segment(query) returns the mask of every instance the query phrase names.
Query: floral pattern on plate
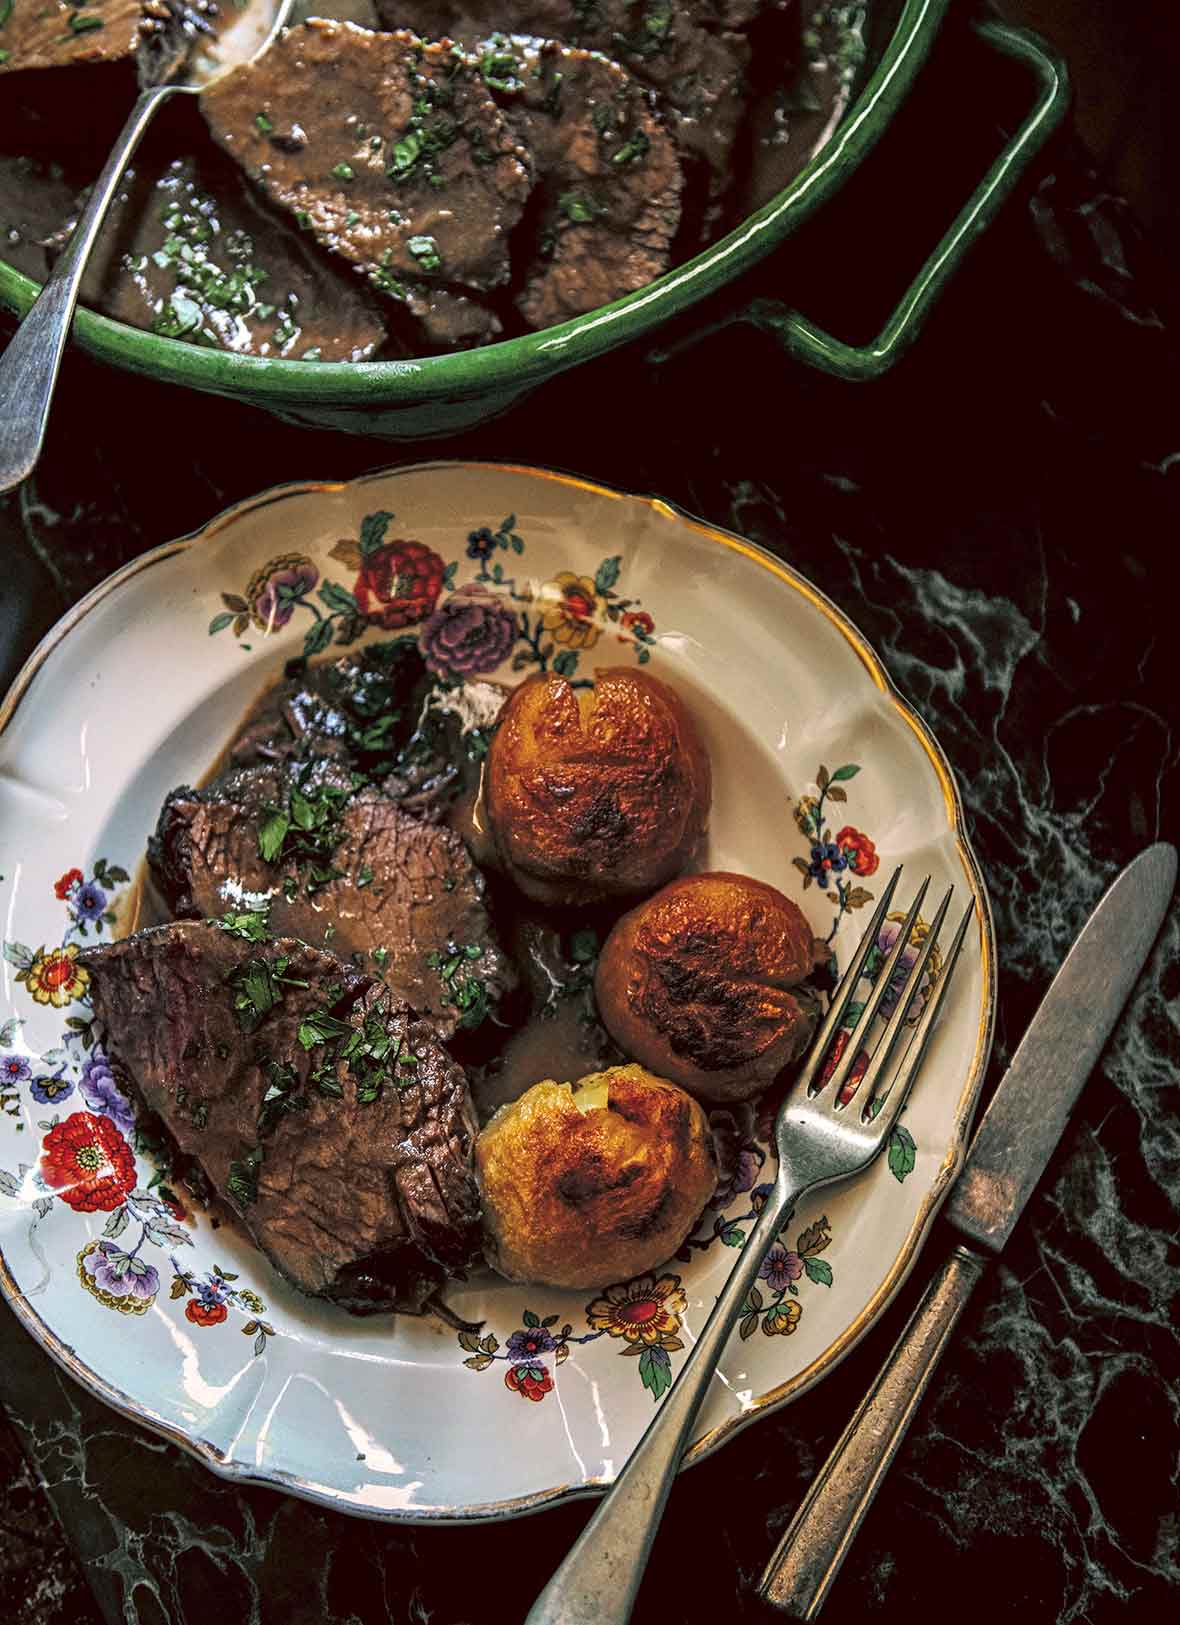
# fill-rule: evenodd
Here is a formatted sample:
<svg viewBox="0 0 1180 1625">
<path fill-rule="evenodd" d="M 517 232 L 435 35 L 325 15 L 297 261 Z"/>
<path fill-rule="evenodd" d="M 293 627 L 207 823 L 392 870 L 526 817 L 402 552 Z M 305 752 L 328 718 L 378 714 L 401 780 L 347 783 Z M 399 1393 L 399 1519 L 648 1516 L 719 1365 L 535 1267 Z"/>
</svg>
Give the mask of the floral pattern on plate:
<svg viewBox="0 0 1180 1625">
<path fill-rule="evenodd" d="M 550 670 L 568 679 L 576 676 L 581 655 L 596 647 L 607 626 L 615 626 L 618 643 L 632 647 L 640 664 L 647 663 L 657 640 L 655 618 L 636 600 L 618 592 L 622 555 L 604 557 L 593 576 L 563 569 L 544 582 L 507 574 L 499 552 L 519 559 L 527 550 L 514 513 L 506 516 L 494 530 L 487 524 L 467 533 L 465 558 L 478 566 L 472 579 L 458 586 L 459 559 L 446 560 L 417 539 L 387 538 L 394 513 L 382 509 L 363 517 L 357 539 L 341 538 L 328 555 L 355 573 L 352 588 L 324 578 L 310 556 L 290 552 L 270 559 L 252 575 L 243 594 L 222 592 L 223 609 L 208 623 L 210 636 L 228 629 L 239 639 L 252 627 L 265 636 L 284 629 L 299 608 L 313 616 L 302 643 L 305 658 L 354 641 L 372 626 L 391 633 L 412 627 L 429 671 L 454 681 L 492 673 L 507 661 L 514 672 Z"/>
<path fill-rule="evenodd" d="M 95 1039 L 89 1013 L 68 1016 L 61 1042 L 33 1060 L 18 1051 L 0 1053 L 0 1105 L 21 1133 L 19 1090 L 24 1085 L 37 1106 L 54 1106 L 71 1098 L 69 1113 L 37 1120 L 43 1137 L 36 1166 L 20 1163 L 15 1172 L 0 1168 L 0 1194 L 29 1201 L 34 1226 L 49 1218 L 58 1203 L 78 1215 L 104 1216 L 102 1235 L 89 1240 L 76 1255 L 77 1282 L 101 1305 L 124 1315 L 142 1315 L 157 1301 L 161 1272 L 144 1251 L 194 1246 L 182 1201 L 165 1185 L 166 1172 L 157 1165 L 143 1184 L 136 1154 L 158 1158 L 162 1148 L 137 1126 L 136 1108 L 121 1088 L 108 1055 Z M 79 947 L 70 937 L 102 934 L 115 922 L 114 889 L 130 880 L 127 870 L 99 857 L 87 878 L 81 868 L 70 868 L 53 884 L 54 897 L 65 906 L 67 920 L 61 946 L 31 950 L 19 942 L 3 942 L 3 955 L 36 1002 L 63 1009 L 73 1003 L 84 1009 L 90 973 L 77 962 Z M 275 1330 L 258 1318 L 266 1307 L 253 1291 L 228 1286 L 236 1277 L 216 1269 L 199 1281 L 170 1258 L 173 1274 L 171 1299 L 193 1293 L 186 1318 L 203 1327 L 226 1320 L 228 1304 L 253 1316 L 242 1329 L 255 1336 L 254 1354 L 261 1353 Z M 13 1017 L 0 1028 L 0 1046 L 13 1044 L 23 1020 Z"/>
</svg>

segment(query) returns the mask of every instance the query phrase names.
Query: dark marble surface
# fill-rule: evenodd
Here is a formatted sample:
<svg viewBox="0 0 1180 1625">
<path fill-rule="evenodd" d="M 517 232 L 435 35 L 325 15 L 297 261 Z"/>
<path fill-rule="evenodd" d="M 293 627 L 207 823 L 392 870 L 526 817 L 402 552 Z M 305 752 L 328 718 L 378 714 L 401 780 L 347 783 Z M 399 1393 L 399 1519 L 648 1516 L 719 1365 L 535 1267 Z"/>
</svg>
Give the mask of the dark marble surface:
<svg viewBox="0 0 1180 1625">
<path fill-rule="evenodd" d="M 70 358 L 44 463 L 29 489 L 0 503 L 6 558 L 0 625 L 9 670 L 62 606 L 124 558 L 207 520 L 227 502 L 280 479 L 332 477 L 439 453 L 547 462 L 666 498 L 761 541 L 802 569 L 849 611 L 943 743 L 959 777 L 995 911 L 1000 957 L 999 1023 L 988 1085 L 997 1079 L 1072 937 L 1116 869 L 1154 838 L 1180 835 L 1180 723 L 1173 642 L 1180 466 L 1175 295 L 1152 250 L 1063 136 L 958 277 L 913 354 L 877 386 L 843 386 L 786 364 L 768 335 L 726 321 L 750 294 L 785 293 L 853 338 L 869 334 L 1011 119 L 1021 87 L 986 77 L 952 33 L 871 172 L 785 255 L 704 316 L 715 329 L 656 366 L 631 353 L 578 374 L 460 444 L 410 450 L 285 429 L 225 406 L 163 392 Z M 1175 1616 L 1180 1599 L 1180 908 L 1174 908 L 1152 963 L 1003 1259 L 985 1279 L 829 1602 L 825 1618 L 1156 1622 Z M 389 1621 L 402 1625 L 514 1625 L 587 1516 L 580 1504 L 500 1527 L 402 1530 L 350 1521 L 268 1491 L 236 1491 L 77 1390 L 0 1311 L 0 1396 L 68 1537 L 77 1568 L 5 1439 L 0 1596 L 20 1618 L 38 1622 Z M 637 1621 L 759 1620 L 751 1583 L 951 1238 L 937 1231 L 897 1302 L 839 1371 L 799 1402 L 748 1430 L 678 1484 L 636 1613 Z M 954 158 L 931 167 L 931 131 L 952 120 Z"/>
</svg>

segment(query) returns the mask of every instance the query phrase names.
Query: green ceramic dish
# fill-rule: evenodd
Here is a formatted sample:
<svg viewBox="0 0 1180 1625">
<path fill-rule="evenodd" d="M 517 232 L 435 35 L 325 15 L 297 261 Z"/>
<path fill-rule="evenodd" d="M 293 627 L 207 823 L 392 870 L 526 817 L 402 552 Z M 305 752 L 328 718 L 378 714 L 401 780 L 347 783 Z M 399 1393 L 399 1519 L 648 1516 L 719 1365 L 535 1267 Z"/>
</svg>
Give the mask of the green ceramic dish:
<svg viewBox="0 0 1180 1625">
<path fill-rule="evenodd" d="M 231 397 L 267 409 L 288 421 L 404 440 L 449 434 L 492 417 L 556 374 L 637 338 L 643 338 L 765 257 L 838 190 L 875 144 L 909 90 L 933 43 L 951 0 L 901 0 L 890 9 L 896 16 L 871 44 L 873 68 L 831 139 L 787 187 L 718 242 L 638 292 L 562 325 L 476 350 L 412 360 L 330 365 L 235 355 L 164 338 L 84 310 L 76 317 L 75 338 L 89 353 L 104 361 L 160 380 Z M 910 287 L 877 339 L 861 349 L 846 345 L 794 311 L 774 327 L 790 354 L 821 370 L 852 379 L 870 378 L 886 370 L 915 338 L 931 305 L 980 231 L 985 228 L 1027 165 L 1064 114 L 1069 92 L 1064 66 L 1041 41 L 1028 33 L 988 19 L 973 25 L 984 45 L 1026 66 L 1036 87 L 1032 106 Z M 0 263 L 0 302 L 22 315 L 37 293 L 36 283 Z"/>
</svg>

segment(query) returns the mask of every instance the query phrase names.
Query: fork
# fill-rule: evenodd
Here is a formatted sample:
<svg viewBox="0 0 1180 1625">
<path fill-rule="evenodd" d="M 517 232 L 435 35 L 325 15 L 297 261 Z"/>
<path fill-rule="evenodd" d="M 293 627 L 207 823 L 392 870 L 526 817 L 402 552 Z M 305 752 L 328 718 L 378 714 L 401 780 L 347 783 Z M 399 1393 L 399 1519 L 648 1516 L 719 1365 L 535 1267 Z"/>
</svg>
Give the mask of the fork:
<svg viewBox="0 0 1180 1625">
<path fill-rule="evenodd" d="M 930 882 L 922 883 L 829 1079 L 821 1071 L 829 1048 L 846 1015 L 892 901 L 901 873 L 900 866 L 891 877 L 853 959 L 831 998 L 828 1012 L 775 1119 L 774 1134 L 779 1169 L 758 1219 L 687 1360 L 617 1480 L 529 1612 L 525 1625 L 626 1625 L 689 1433 L 735 1321 L 766 1255 L 803 1193 L 865 1170 L 883 1150 L 921 1064 L 975 908 L 970 904 L 957 928 L 938 979 L 928 994 L 890 1088 L 879 1094 L 947 914 L 954 887 L 948 889 L 907 974 L 900 968 Z M 889 1018 L 859 1086 L 852 1078 L 853 1065 L 878 1013 Z M 850 1109 L 858 1093 L 865 1105 Z"/>
</svg>

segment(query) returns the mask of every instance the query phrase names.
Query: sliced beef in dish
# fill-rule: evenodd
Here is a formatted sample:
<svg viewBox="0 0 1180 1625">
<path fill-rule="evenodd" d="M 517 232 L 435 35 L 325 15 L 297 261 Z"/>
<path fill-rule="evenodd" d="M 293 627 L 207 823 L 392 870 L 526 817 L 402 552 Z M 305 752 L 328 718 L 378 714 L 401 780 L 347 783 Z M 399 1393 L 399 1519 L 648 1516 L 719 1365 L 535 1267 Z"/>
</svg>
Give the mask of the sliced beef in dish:
<svg viewBox="0 0 1180 1625">
<path fill-rule="evenodd" d="M 243 354 L 342 361 L 368 360 L 387 338 L 380 302 L 359 280 L 334 267 L 301 242 L 298 233 L 263 208 L 241 184 L 240 175 L 215 153 L 199 161 L 182 157 L 165 164 L 161 172 L 142 165 L 126 177 L 84 279 L 82 300 L 116 318 L 170 337 L 187 337 Z"/>
<path fill-rule="evenodd" d="M 525 271 L 517 306 L 528 325 L 541 329 L 593 309 L 645 286 L 667 269 L 679 221 L 683 177 L 674 142 L 654 116 L 644 91 L 620 67 L 589 51 L 516 38 L 500 42 L 498 72 L 502 97 L 535 161 L 541 199 L 536 250 Z"/>
<path fill-rule="evenodd" d="M 479 1023 L 515 980 L 511 966 L 496 943 L 484 900 L 485 885 L 460 836 L 447 827 L 420 822 L 375 788 L 348 794 L 348 778 L 329 760 L 316 764 L 268 764 L 233 771 L 204 790 L 177 789 L 166 801 L 148 854 L 153 880 L 176 918 L 214 918 L 269 899 L 269 929 L 351 957 L 382 978 L 395 993 L 435 1019 L 444 1035 Z M 290 825 L 272 862 L 261 851 L 277 815 Z"/>
<path fill-rule="evenodd" d="M 508 235 L 520 218 L 531 185 L 527 157 L 486 88 L 477 67 L 441 44 L 425 45 L 410 33 L 373 33 L 348 24 L 314 20 L 284 33 L 259 60 L 240 69 L 203 93 L 202 108 L 213 136 L 274 201 L 290 211 L 327 248 L 356 264 L 381 291 L 406 304 L 411 300 L 401 278 L 426 279 L 478 290 L 494 289 L 509 278 Z"/>
<path fill-rule="evenodd" d="M 134 63 L 142 14 L 140 0 L 92 0 L 83 4 L 68 4 L 63 0 L 15 0 L 2 8 L 7 14 L 2 33 L 4 59 L 0 64 L 0 78 L 35 70 L 45 70 L 63 66 L 121 64 L 129 67 L 128 85 L 134 85 Z"/>
<path fill-rule="evenodd" d="M 748 98 L 746 78 L 751 56 L 750 42 L 737 30 L 738 19 L 751 22 L 762 8 L 756 0 L 710 3 L 672 4 L 670 0 L 513 0 L 507 6 L 496 0 L 379 0 L 378 9 L 387 26 L 410 26 L 422 34 L 456 40 L 480 56 L 490 83 L 503 77 L 495 69 L 496 43 L 489 38 L 496 32 L 553 40 L 602 53 L 660 94 L 660 108 L 686 157 L 705 165 L 707 173 L 702 191 L 716 200 L 728 189 L 732 176 L 732 157 Z"/>
<path fill-rule="evenodd" d="M 221 1197 L 239 1213 L 255 1242 L 294 1287 L 361 1313 L 397 1309 L 418 1310 L 446 1276 L 473 1263 L 479 1248 L 479 1198 L 472 1171 L 475 1125 L 465 1075 L 442 1047 L 434 1028 L 371 979 L 297 941 L 244 944 L 213 925 L 181 923 L 151 929 L 85 953 L 94 1012 L 109 1051 L 148 1109 L 159 1115 L 182 1153 L 196 1160 Z"/>
</svg>

